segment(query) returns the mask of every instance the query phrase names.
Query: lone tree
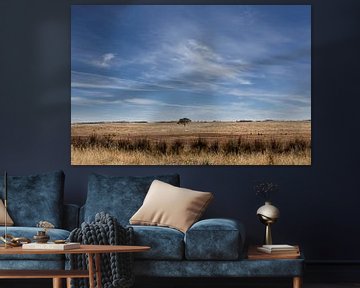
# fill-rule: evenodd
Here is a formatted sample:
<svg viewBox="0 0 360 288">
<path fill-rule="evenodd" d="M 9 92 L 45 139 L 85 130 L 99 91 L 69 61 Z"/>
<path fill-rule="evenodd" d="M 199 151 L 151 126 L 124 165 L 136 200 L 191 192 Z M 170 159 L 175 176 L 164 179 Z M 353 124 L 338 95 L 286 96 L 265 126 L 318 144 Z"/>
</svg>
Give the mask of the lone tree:
<svg viewBox="0 0 360 288">
<path fill-rule="evenodd" d="M 187 124 L 191 122 L 192 121 L 188 118 L 182 118 L 178 120 L 177 124 L 181 124 L 185 126 Z"/>
</svg>

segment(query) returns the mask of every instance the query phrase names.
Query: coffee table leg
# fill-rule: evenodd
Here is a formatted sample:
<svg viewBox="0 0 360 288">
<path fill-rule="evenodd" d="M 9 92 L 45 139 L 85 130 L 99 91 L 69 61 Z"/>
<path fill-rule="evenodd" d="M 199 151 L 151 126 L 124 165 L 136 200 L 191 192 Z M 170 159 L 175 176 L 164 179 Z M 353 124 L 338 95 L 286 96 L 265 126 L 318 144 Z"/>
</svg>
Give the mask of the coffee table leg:
<svg viewBox="0 0 360 288">
<path fill-rule="evenodd" d="M 94 277 L 94 263 L 93 258 L 94 254 L 90 253 L 88 253 L 88 263 L 89 279 L 89 288 L 95 288 Z"/>
<path fill-rule="evenodd" d="M 298 276 L 297 277 L 293 277 L 293 288 L 301 288 L 302 280 L 302 278 Z"/>
<path fill-rule="evenodd" d="M 101 255 L 97 253 L 95 256 L 95 262 L 96 276 L 97 284 L 97 288 L 102 288 L 101 270 Z"/>
<path fill-rule="evenodd" d="M 66 278 L 66 284 L 67 286 L 65 287 L 70 288 L 71 288 L 71 278 Z"/>
<path fill-rule="evenodd" d="M 53 288 L 62 288 L 62 279 L 60 278 L 53 278 Z"/>
</svg>

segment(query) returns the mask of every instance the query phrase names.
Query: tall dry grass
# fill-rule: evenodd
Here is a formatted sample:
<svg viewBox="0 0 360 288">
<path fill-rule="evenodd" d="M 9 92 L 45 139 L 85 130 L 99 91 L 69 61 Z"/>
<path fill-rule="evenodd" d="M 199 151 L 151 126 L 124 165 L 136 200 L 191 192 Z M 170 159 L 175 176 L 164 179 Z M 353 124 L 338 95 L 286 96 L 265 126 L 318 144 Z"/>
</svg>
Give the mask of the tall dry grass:
<svg viewBox="0 0 360 288">
<path fill-rule="evenodd" d="M 71 160 L 73 165 L 180 165 L 178 164 L 185 165 L 307 165 L 311 164 L 311 151 L 305 151 L 304 153 L 290 154 L 277 154 L 259 153 L 235 155 L 233 154 L 209 154 L 205 153 L 195 154 L 179 154 L 157 155 L 155 156 L 150 154 L 137 151 L 133 152 L 125 152 L 100 148 L 89 149 L 81 150 L 72 148 Z"/>
<path fill-rule="evenodd" d="M 155 142 L 145 138 L 141 138 L 133 140 L 129 139 L 113 139 L 110 135 L 102 136 L 91 135 L 90 137 L 84 137 L 76 136 L 72 137 L 72 164 L 77 165 L 162 165 L 174 165 L 178 164 L 189 165 L 282 165 L 305 165 L 310 163 L 311 145 L 310 140 L 299 139 L 295 139 L 288 141 L 281 141 L 273 139 L 267 140 L 256 139 L 252 140 L 239 138 L 235 139 L 231 139 L 221 142 L 217 140 L 211 141 L 201 138 L 191 141 L 184 141 L 180 139 L 167 142 L 163 140 Z"/>
<path fill-rule="evenodd" d="M 71 164 L 76 165 L 222 165 L 311 165 L 311 121 L 267 121 L 243 123 L 233 122 L 190 123 L 186 127 L 172 123 L 120 123 L 76 124 L 72 125 L 71 150 Z"/>
</svg>

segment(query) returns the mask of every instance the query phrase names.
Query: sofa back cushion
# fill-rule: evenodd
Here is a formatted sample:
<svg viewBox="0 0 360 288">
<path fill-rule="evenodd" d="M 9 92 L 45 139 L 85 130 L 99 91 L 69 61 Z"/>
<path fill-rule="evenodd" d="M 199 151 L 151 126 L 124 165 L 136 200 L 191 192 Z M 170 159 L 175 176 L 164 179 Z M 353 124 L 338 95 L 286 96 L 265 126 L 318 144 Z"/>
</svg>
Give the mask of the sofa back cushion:
<svg viewBox="0 0 360 288">
<path fill-rule="evenodd" d="M 64 179 L 64 173 L 60 171 L 46 173 L 28 176 L 8 176 L 8 213 L 13 220 L 16 226 L 20 226 L 35 227 L 39 221 L 45 220 L 55 225 L 56 229 L 62 227 L 63 205 Z M 0 195 L 4 196 L 3 185 L 0 185 Z M 3 176 L 0 176 L 0 184 L 4 181 Z"/>
<path fill-rule="evenodd" d="M 137 176 L 111 176 L 105 175 L 93 174 L 89 176 L 87 198 L 84 207 L 84 220 L 87 222 L 93 221 L 95 214 L 102 211 L 108 213 L 117 218 L 118 222 L 122 225 L 128 225 L 131 217 L 141 206 L 152 182 L 156 179 L 176 186 L 180 186 L 180 179 L 178 174 L 151 176 L 135 177 Z"/>
</svg>

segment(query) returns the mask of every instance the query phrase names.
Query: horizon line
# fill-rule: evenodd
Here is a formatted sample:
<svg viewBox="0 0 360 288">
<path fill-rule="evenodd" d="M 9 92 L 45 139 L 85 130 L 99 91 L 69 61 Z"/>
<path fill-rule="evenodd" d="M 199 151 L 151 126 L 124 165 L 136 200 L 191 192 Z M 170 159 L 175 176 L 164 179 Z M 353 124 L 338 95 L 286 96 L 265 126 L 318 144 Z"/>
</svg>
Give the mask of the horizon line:
<svg viewBox="0 0 360 288">
<path fill-rule="evenodd" d="M 243 119 L 239 120 L 191 120 L 192 123 L 202 123 L 223 122 L 233 122 L 237 123 L 246 122 L 311 122 L 311 119 L 300 119 L 296 120 L 292 119 L 270 119 L 256 120 L 246 119 Z M 148 123 L 176 123 L 180 120 L 159 120 L 155 121 L 137 120 L 130 121 L 126 120 L 112 120 L 108 121 L 87 121 L 71 122 L 71 124 L 90 124 L 111 123 L 136 123 L 140 124 L 141 123 L 145 124 Z"/>
</svg>

